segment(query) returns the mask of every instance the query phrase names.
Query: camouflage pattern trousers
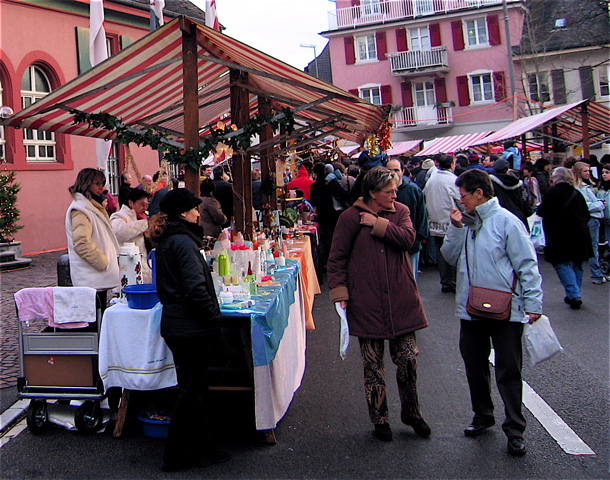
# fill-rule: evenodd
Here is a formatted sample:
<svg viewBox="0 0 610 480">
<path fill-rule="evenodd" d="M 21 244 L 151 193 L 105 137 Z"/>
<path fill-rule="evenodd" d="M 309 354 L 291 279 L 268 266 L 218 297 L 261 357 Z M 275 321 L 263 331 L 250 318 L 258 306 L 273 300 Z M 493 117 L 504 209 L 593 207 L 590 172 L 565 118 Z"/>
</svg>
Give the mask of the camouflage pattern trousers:
<svg viewBox="0 0 610 480">
<path fill-rule="evenodd" d="M 396 378 L 401 404 L 401 415 L 403 419 L 410 420 L 421 419 L 422 417 L 417 390 L 417 362 L 416 358 L 419 352 L 416 341 L 415 333 L 410 333 L 388 340 L 392 362 L 397 366 Z M 364 371 L 364 377 L 365 393 L 371 420 L 374 424 L 381 424 L 388 423 L 389 417 L 387 402 L 385 378 L 384 351 L 385 339 L 359 338 Z"/>
</svg>

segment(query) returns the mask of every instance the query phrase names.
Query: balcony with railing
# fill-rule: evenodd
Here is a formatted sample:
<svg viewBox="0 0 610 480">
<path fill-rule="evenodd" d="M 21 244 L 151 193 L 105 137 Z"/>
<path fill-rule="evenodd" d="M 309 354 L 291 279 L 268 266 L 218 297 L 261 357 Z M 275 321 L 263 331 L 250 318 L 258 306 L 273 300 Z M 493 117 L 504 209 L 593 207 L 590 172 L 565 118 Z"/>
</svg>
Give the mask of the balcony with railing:
<svg viewBox="0 0 610 480">
<path fill-rule="evenodd" d="M 391 114 L 390 119 L 396 129 L 407 127 L 445 125 L 453 123 L 453 118 L 452 107 L 439 105 L 435 106 L 405 107 Z"/>
<path fill-rule="evenodd" d="M 423 71 L 426 73 L 447 73 L 449 70 L 447 52 L 447 46 L 440 46 L 425 50 L 413 50 L 386 54 L 390 61 L 392 75 L 399 76 L 410 76 L 419 74 Z"/>
<path fill-rule="evenodd" d="M 385 0 L 377 2 L 373 1 L 368 3 L 350 7 L 342 8 L 329 12 L 329 30 L 335 30 L 347 28 L 355 28 L 361 26 L 388 22 L 431 15 L 442 14 L 463 10 L 475 9 L 489 6 L 502 5 L 503 0 Z M 519 2 L 523 0 L 507 0 L 507 3 Z"/>
</svg>

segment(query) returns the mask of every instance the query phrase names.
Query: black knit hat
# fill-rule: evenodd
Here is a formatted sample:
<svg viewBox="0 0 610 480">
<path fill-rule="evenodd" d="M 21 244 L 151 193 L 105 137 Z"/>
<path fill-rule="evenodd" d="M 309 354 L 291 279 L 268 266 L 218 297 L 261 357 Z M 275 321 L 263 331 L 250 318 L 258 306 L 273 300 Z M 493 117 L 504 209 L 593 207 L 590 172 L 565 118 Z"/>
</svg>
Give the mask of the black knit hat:
<svg viewBox="0 0 610 480">
<path fill-rule="evenodd" d="M 179 217 L 181 213 L 186 212 L 196 207 L 202 203 L 202 200 L 196 196 L 189 190 L 185 188 L 180 188 L 172 190 L 166 194 L 160 203 L 160 208 L 161 212 L 165 213 L 170 217 Z"/>
</svg>

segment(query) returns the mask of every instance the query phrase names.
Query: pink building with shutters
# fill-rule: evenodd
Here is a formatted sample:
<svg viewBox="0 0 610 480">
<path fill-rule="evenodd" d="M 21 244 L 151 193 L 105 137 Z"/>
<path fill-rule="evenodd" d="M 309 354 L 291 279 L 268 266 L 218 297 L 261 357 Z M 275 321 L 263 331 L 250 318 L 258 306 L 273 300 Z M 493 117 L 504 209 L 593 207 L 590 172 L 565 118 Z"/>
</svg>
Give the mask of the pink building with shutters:
<svg viewBox="0 0 610 480">
<path fill-rule="evenodd" d="M 509 52 L 502 0 L 336 0 L 336 11 L 330 13 L 330 28 L 321 34 L 329 39 L 334 84 L 376 104 L 391 104 L 393 108 L 394 141 L 413 140 L 499 129 L 513 120 L 513 104 L 510 99 L 512 88 L 510 77 Z M 507 0 L 508 23 L 510 35 L 510 46 L 519 46 L 525 10 L 522 1 Z M 522 93 L 519 64 L 513 64 L 516 94 Z"/>
</svg>

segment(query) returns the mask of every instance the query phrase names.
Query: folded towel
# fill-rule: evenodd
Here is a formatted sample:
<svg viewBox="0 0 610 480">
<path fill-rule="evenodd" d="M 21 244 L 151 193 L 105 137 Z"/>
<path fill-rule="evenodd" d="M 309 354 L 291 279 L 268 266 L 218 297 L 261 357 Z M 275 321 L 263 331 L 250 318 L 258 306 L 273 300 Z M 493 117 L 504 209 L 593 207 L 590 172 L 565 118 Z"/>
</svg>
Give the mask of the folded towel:
<svg viewBox="0 0 610 480">
<path fill-rule="evenodd" d="M 23 322 L 27 322 L 39 319 L 53 320 L 53 287 L 48 287 L 44 288 L 25 288 L 20 290 L 14 294 L 15 301 L 18 311 L 19 320 Z"/>
<path fill-rule="evenodd" d="M 83 322 L 94 323 L 96 320 L 96 290 L 89 287 L 53 287 L 53 303 L 54 301 L 53 311 L 54 323 L 63 327 L 65 323 Z"/>
</svg>

